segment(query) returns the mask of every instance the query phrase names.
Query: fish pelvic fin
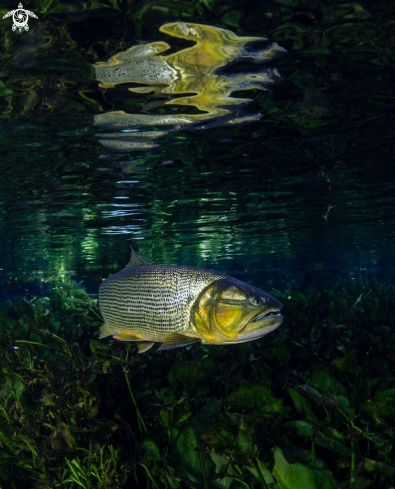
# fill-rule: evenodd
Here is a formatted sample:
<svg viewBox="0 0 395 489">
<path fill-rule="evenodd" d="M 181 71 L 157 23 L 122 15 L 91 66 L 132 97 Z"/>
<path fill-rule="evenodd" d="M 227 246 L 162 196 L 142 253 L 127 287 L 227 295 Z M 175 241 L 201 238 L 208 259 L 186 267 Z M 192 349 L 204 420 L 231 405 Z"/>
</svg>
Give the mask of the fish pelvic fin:
<svg viewBox="0 0 395 489">
<path fill-rule="evenodd" d="M 154 342 L 144 341 L 140 341 L 135 344 L 137 344 L 138 352 L 136 353 L 143 353 L 149 350 L 154 344 Z"/>
<path fill-rule="evenodd" d="M 167 334 L 158 350 L 162 351 L 185 346 L 196 342 L 200 342 L 200 338 L 195 336 L 193 337 L 174 332 Z"/>
<path fill-rule="evenodd" d="M 125 341 L 136 341 L 143 342 L 147 341 L 144 336 L 127 332 L 121 332 L 117 329 L 111 327 L 105 323 L 99 328 L 100 334 L 99 339 L 101 339 L 112 335 L 114 339 Z"/>
<path fill-rule="evenodd" d="M 135 266 L 148 265 L 148 263 L 141 259 L 133 249 L 131 245 L 131 257 L 129 262 L 126 266 L 125 268 L 129 268 Z"/>
<path fill-rule="evenodd" d="M 116 331 L 111 328 L 105 323 L 106 324 L 102 325 L 99 329 L 100 333 L 99 339 L 106 338 L 104 337 L 112 336 L 120 333 L 118 332 L 120 331 Z"/>
<path fill-rule="evenodd" d="M 116 334 L 112 337 L 115 339 L 117 339 L 123 341 L 144 341 L 147 339 L 143 337 L 143 336 L 131 333 L 125 332 L 121 332 L 123 333 Z"/>
</svg>

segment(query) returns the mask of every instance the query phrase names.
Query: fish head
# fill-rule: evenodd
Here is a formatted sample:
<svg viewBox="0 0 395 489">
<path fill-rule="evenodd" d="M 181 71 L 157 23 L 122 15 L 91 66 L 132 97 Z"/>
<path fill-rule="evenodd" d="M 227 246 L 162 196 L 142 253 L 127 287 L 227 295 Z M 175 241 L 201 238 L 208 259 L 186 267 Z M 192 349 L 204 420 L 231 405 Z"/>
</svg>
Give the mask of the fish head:
<svg viewBox="0 0 395 489">
<path fill-rule="evenodd" d="M 202 343 L 215 344 L 240 343 L 257 339 L 279 327 L 284 320 L 279 311 L 284 307 L 282 303 L 262 290 L 233 278 L 218 280 L 210 284 L 200 293 L 191 310 L 191 323 L 202 338 Z"/>
</svg>

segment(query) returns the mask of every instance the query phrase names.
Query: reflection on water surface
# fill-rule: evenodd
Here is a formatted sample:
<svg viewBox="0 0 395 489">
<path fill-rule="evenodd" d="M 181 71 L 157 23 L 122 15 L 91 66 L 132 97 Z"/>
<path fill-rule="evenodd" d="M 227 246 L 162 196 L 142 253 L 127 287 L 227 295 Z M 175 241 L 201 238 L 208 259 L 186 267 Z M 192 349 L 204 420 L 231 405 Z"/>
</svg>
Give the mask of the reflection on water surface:
<svg viewBox="0 0 395 489">
<path fill-rule="evenodd" d="M 141 114 L 128 114 L 123 111 L 113 111 L 96 115 L 94 125 L 104 129 L 122 129 L 127 132 L 98 134 L 101 144 L 114 151 L 129 151 L 154 148 L 159 144 L 149 141 L 163 135 L 164 131 L 139 131 L 135 128 L 167 125 L 172 127 L 172 131 L 188 128 L 204 129 L 259 120 L 263 116 L 259 113 L 248 114 L 243 109 L 252 99 L 230 97 L 234 91 L 259 90 L 266 90 L 268 85 L 280 82 L 281 78 L 277 70 L 273 68 L 249 73 L 223 74 L 223 68 L 247 59 L 259 63 L 274 59 L 286 51 L 274 42 L 260 50 L 249 47 L 252 43 L 268 40 L 262 37 L 239 37 L 230 31 L 211 26 L 178 22 L 161 26 L 159 30 L 163 33 L 195 42 L 193 46 L 167 56 L 161 56 L 160 53 L 169 50 L 170 46 L 164 42 L 159 42 L 134 46 L 111 57 L 106 63 L 98 62 L 94 66 L 97 79 L 101 81 L 99 87 L 110 88 L 119 84 L 142 83 L 149 86 L 129 88 L 129 91 L 137 93 L 152 93 L 157 98 L 161 96 L 164 100 L 148 103 L 142 106 L 143 112 L 164 107 L 177 112 L 179 106 L 197 109 L 199 113 L 155 115 Z M 177 99 L 169 95 L 178 95 Z"/>
<path fill-rule="evenodd" d="M 268 269 L 315 268 L 357 269 L 375 267 L 391 269 L 394 244 L 392 201 L 393 109 L 392 84 L 394 61 L 388 40 L 393 28 L 379 4 L 341 9 L 328 2 L 305 8 L 273 2 L 264 5 L 246 4 L 223 11 L 206 2 L 202 10 L 181 3 L 155 9 L 146 2 L 134 12 L 107 8 L 88 10 L 79 2 L 63 11 L 59 1 L 49 20 L 37 6 L 38 19 L 22 35 L 10 34 L 5 24 L 1 27 L 9 54 L 2 62 L 2 71 L 8 75 L 0 82 L 0 141 L 2 146 L 0 194 L 1 264 L 3 273 L 66 268 L 87 276 L 108 267 L 114 270 L 127 261 L 129 239 L 151 263 L 185 263 L 242 270 L 253 267 L 261 278 Z M 171 45 L 171 49 L 139 57 L 142 69 L 161 59 L 171 79 L 156 84 L 146 78 L 132 80 L 128 73 L 118 84 L 113 70 L 132 66 L 129 47 L 148 50 Z M 93 64 L 110 58 L 110 63 L 94 65 L 109 70 L 108 88 L 98 89 Z M 285 81 L 265 92 L 267 77 L 275 79 L 276 68 Z M 257 57 L 270 61 L 270 69 L 251 63 Z M 191 120 L 190 126 L 208 129 L 187 131 L 179 120 Z M 271 62 L 272 54 L 286 48 L 288 54 Z M 225 124 L 240 117 L 250 124 Z M 105 113 L 109 119 L 93 128 Z M 114 149 L 126 142 L 125 152 Z M 271 39 L 257 44 L 246 40 Z M 194 12 L 185 18 L 186 7 Z M 326 221 L 327 206 L 333 206 Z"/>
</svg>

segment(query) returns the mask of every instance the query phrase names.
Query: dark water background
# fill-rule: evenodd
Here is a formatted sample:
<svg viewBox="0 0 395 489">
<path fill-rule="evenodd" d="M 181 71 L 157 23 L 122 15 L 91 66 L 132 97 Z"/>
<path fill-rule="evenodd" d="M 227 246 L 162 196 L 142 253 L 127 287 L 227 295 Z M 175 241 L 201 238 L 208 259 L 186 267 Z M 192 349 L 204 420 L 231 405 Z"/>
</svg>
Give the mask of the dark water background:
<svg viewBox="0 0 395 489">
<path fill-rule="evenodd" d="M 147 262 L 205 266 L 222 270 L 261 286 L 288 277 L 302 286 L 326 277 L 392 278 L 395 248 L 393 159 L 394 155 L 394 5 L 390 2 L 371 1 L 355 2 L 286 0 L 256 1 L 141 1 L 66 2 L 58 1 L 28 2 L 24 5 L 40 17 L 29 21 L 30 31 L 11 31 L 12 18 L 1 19 L 0 104 L 1 179 L 0 184 L 0 263 L 3 291 L 6 295 L 10 282 L 21 281 L 35 273 L 72 270 L 94 293 L 101 278 L 125 265 L 129 256 L 129 242 Z M 143 166 L 154 166 L 170 159 L 177 164 L 127 175 L 98 171 L 107 161 L 98 157 L 111 153 L 98 143 L 92 117 L 109 109 L 137 113 L 150 96 L 130 93 L 122 84 L 110 90 L 99 89 L 91 65 L 139 42 L 167 41 L 175 52 L 189 43 L 162 34 L 157 30 L 163 23 L 176 21 L 203 23 L 229 29 L 239 35 L 266 36 L 288 50 L 287 55 L 268 64 L 277 68 L 285 79 L 270 92 L 250 91 L 245 94 L 255 100 L 246 110 L 266 114 L 260 121 L 202 131 L 181 131 L 162 138 L 159 147 L 129 154 Z M 12 1 L 3 2 L 1 16 L 16 7 Z"/>
</svg>

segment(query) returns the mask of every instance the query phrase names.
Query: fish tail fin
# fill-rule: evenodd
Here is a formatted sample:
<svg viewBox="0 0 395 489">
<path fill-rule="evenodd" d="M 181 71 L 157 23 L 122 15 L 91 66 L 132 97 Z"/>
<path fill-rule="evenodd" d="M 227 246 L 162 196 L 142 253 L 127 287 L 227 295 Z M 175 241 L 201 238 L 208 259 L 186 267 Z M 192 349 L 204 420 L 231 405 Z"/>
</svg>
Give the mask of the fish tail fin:
<svg viewBox="0 0 395 489">
<path fill-rule="evenodd" d="M 109 325 L 105 323 L 106 324 L 102 325 L 99 329 L 100 333 L 99 339 L 105 338 L 106 337 L 115 335 L 119 334 L 119 331 L 112 329 Z"/>
</svg>

